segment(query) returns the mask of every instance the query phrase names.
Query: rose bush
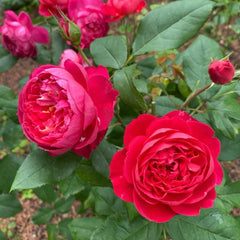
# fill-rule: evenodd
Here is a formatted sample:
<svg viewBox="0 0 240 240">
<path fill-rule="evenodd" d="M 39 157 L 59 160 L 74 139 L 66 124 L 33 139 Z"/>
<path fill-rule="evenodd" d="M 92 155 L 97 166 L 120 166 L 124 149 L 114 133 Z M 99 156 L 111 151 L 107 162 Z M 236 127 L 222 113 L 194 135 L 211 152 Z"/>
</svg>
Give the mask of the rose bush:
<svg viewBox="0 0 240 240">
<path fill-rule="evenodd" d="M 51 65 L 44 65 L 38 68 L 30 75 L 30 79 L 21 92 L 19 98 L 18 115 L 20 123 L 26 136 L 32 141 L 38 144 L 39 147 L 47 151 L 52 155 L 59 155 L 72 149 L 74 152 L 87 158 L 89 157 L 93 149 L 95 149 L 106 133 L 108 126 L 113 116 L 113 109 L 116 101 L 117 91 L 113 89 L 111 84 L 108 79 L 108 74 L 107 69 L 101 66 L 84 68 L 79 64 L 75 63 L 71 60 L 66 60 L 63 67 Z"/>
<path fill-rule="evenodd" d="M 233 65 L 230 61 L 226 60 L 221 61 L 217 60 L 214 60 L 210 65 L 208 69 L 209 74 L 212 81 L 217 84 L 225 84 L 231 81 L 234 75 L 235 70 Z"/>
<path fill-rule="evenodd" d="M 101 6 L 103 5 L 103 1 L 101 0 L 87 0 L 81 1 L 73 0 L 69 0 L 68 10 L 69 18 L 75 22 L 79 27 L 81 30 L 81 48 L 89 48 L 91 42 L 98 38 L 102 37 L 106 35 L 109 29 L 108 23 L 106 21 L 106 16 L 101 10 Z"/>
<path fill-rule="evenodd" d="M 15 56 L 20 58 L 27 57 L 36 57 L 37 53 L 37 49 L 35 43 L 45 44 L 49 42 L 49 36 L 48 32 L 45 28 L 38 26 L 33 26 L 30 16 L 26 13 L 22 11 L 18 16 L 12 11 L 5 11 L 5 18 L 4 23 L 2 27 L 0 27 L 0 32 L 2 36 L 1 41 L 5 48 Z"/>
<path fill-rule="evenodd" d="M 124 148 L 115 154 L 110 165 L 110 175 L 115 193 L 122 199 L 129 202 L 133 202 L 141 215 L 152 221 L 159 222 L 164 222 L 170 220 L 174 215 L 179 214 L 190 216 L 198 215 L 201 208 L 209 208 L 213 206 L 213 202 L 216 198 L 215 185 L 221 184 L 223 172 L 217 158 L 220 151 L 220 143 L 218 139 L 213 137 L 214 132 L 209 126 L 194 119 L 185 112 L 177 111 L 173 111 L 160 118 L 148 114 L 141 115 L 127 126 L 124 137 Z"/>
<path fill-rule="evenodd" d="M 102 6 L 102 11 L 107 15 L 111 17 L 107 20 L 110 21 L 117 21 L 121 19 L 125 16 L 131 14 L 137 13 L 139 12 L 145 7 L 146 3 L 145 1 L 141 0 L 130 0 L 132 1 L 124 0 L 109 0 L 107 3 Z"/>
</svg>

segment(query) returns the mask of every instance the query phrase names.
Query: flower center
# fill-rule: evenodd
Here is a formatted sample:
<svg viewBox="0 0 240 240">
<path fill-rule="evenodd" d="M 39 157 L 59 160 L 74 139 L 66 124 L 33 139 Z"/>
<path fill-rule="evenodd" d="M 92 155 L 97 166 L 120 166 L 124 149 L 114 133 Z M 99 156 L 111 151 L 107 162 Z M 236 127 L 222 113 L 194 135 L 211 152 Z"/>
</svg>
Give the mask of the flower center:
<svg viewBox="0 0 240 240">
<path fill-rule="evenodd" d="M 31 128 L 31 132 L 35 135 L 42 138 L 46 141 L 50 142 L 57 138 L 60 138 L 67 129 L 69 125 L 71 118 L 73 114 L 69 104 L 67 95 L 66 90 L 59 86 L 56 81 L 55 77 L 48 73 L 41 73 L 34 83 L 28 88 L 27 101 L 25 102 L 26 112 L 27 122 L 32 123 L 27 127 Z"/>
</svg>

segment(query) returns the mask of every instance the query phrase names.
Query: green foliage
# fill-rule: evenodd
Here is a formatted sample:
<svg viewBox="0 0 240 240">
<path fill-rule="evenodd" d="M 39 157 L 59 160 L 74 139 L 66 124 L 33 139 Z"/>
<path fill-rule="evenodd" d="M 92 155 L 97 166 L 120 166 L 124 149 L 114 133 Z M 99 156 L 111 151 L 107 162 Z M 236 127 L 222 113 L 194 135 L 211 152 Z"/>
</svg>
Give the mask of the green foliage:
<svg viewBox="0 0 240 240">
<path fill-rule="evenodd" d="M 53 209 L 49 207 L 45 207 L 41 208 L 36 212 L 32 218 L 32 219 L 34 223 L 39 225 L 47 223 L 52 217 L 53 215 Z"/>
<path fill-rule="evenodd" d="M 91 56 L 92 54 L 94 60 L 97 65 L 102 65 L 106 67 L 111 67 L 117 69 L 122 68 L 127 58 L 127 47 L 123 37 L 119 36 L 107 36 L 109 37 L 100 38 L 96 39 L 91 45 L 90 48 Z"/>
<path fill-rule="evenodd" d="M 155 9 L 147 14 L 142 20 L 139 26 L 133 45 L 133 51 L 134 55 L 138 55 L 143 54 L 150 51 L 164 51 L 164 50 L 177 48 L 189 40 L 196 35 L 204 23 L 208 18 L 211 12 L 213 6 L 213 2 L 205 0 L 198 0 L 192 1 L 184 0 L 182 1 L 175 1 L 171 3 L 161 7 Z"/>
<path fill-rule="evenodd" d="M 36 150 L 29 154 L 19 169 L 17 173 L 14 181 L 12 186 L 12 190 L 17 189 L 24 189 L 35 188 L 40 187 L 47 184 L 55 183 L 65 178 L 70 175 L 79 164 L 80 157 L 71 153 L 69 153 L 59 156 L 55 157 L 51 157 L 47 152 L 40 150 Z"/>
<path fill-rule="evenodd" d="M 49 240 L 66 239 L 71 240 L 155 240 L 171 238 L 173 240 L 238 240 L 240 233 L 240 222 L 228 213 L 235 207 L 240 207 L 240 180 L 232 183 L 225 172 L 222 185 L 216 187 L 217 197 L 214 203 L 214 208 L 204 209 L 196 216 L 187 216 L 177 215 L 169 221 L 162 224 L 149 221 L 141 216 L 133 203 L 122 201 L 114 192 L 109 176 L 109 166 L 115 153 L 122 148 L 125 129 L 131 121 L 143 113 L 161 116 L 175 110 L 185 110 L 196 119 L 210 125 L 221 142 L 221 152 L 218 159 L 222 161 L 231 161 L 240 158 L 240 108 L 239 104 L 240 88 L 238 81 L 233 81 L 225 85 L 213 85 L 197 95 L 197 91 L 211 83 L 208 72 L 208 68 L 212 60 L 223 58 L 224 49 L 212 38 L 216 20 L 216 12 L 222 9 L 226 12 L 227 4 L 232 5 L 228 13 L 222 21 L 225 22 L 240 12 L 236 8 L 239 4 L 234 5 L 232 0 L 194 0 L 182 0 L 152 5 L 150 12 L 146 9 L 135 17 L 126 17 L 119 28 L 115 28 L 117 35 L 99 38 L 92 42 L 89 51 L 85 48 L 84 52 L 92 59 L 95 66 L 102 65 L 108 68 L 111 82 L 119 94 L 114 111 L 114 116 L 105 138 L 92 153 L 89 159 L 85 159 L 71 152 L 58 156 L 51 156 L 46 152 L 38 149 L 37 144 L 30 144 L 25 138 L 17 117 L 17 97 L 11 89 L 0 85 L 0 176 L 5 180 L 0 182 L 0 218 L 10 218 L 23 209 L 17 198 L 17 191 L 9 192 L 15 190 L 23 191 L 21 197 L 36 195 L 40 200 L 41 206 L 32 218 L 33 222 L 40 225 L 45 224 Z M 63 51 L 71 48 L 60 35 L 56 21 L 50 18 L 38 17 L 34 23 L 49 29 L 51 41 L 48 45 L 37 44 L 38 54 L 34 60 L 40 65 L 47 64 L 58 65 Z M 18 60 L 0 45 L 0 73 L 9 70 Z M 12 1 L 3 0 L 0 4 L 0 12 L 2 8 L 22 9 L 30 0 Z M 75 207 L 76 200 L 82 202 L 76 213 L 84 214 L 78 219 L 64 218 L 71 208 Z M 64 213 L 62 221 L 54 224 L 52 220 Z M 22 88 L 30 77 L 26 76 L 19 82 Z M 204 25 L 203 33 L 211 37 L 197 34 Z M 0 230 L 0 239 L 5 239 L 4 234 Z M 32 1 L 28 9 L 35 5 L 37 1 Z M 188 41 L 197 36 L 190 44 Z M 184 48 L 176 49 L 185 44 Z M 239 78 L 236 73 L 235 80 Z"/>
<path fill-rule="evenodd" d="M 17 61 L 17 58 L 15 57 L 9 52 L 5 49 L 3 45 L 0 45 L 0 73 L 4 72 L 8 70 L 13 66 L 14 66 Z"/>
<path fill-rule="evenodd" d="M 144 110 L 148 109 L 143 98 L 134 85 L 133 80 L 134 77 L 136 72 L 135 71 L 135 65 L 131 65 L 115 72 L 113 80 L 115 89 L 117 89 L 120 94 L 120 97 L 122 101 L 126 104 L 130 106 L 134 109 L 140 110 Z"/>
<path fill-rule="evenodd" d="M 204 239 L 205 240 L 210 240 L 214 239 L 219 240 L 238 240 L 240 232 L 240 223 L 227 213 L 224 211 L 217 208 L 212 208 L 208 209 L 202 209 L 200 215 L 192 217 L 188 217 L 180 215 L 174 217 L 173 219 L 166 223 L 166 227 L 167 231 L 173 240 L 188 240 L 193 239 L 200 240 Z"/>
<path fill-rule="evenodd" d="M 14 194 L 1 194 L 0 197 L 0 218 L 8 218 L 13 216 L 22 210 L 22 207 L 20 203 Z"/>
<path fill-rule="evenodd" d="M 199 89 L 208 83 L 210 83 L 210 79 L 208 73 L 208 68 L 212 59 L 220 59 L 223 57 L 220 46 L 213 40 L 202 35 L 200 35 L 187 49 L 184 53 L 183 58 L 183 65 L 184 75 L 187 83 L 189 87 L 193 90 L 194 90 L 196 86 L 198 81 L 200 81 L 198 86 L 198 90 Z"/>
</svg>

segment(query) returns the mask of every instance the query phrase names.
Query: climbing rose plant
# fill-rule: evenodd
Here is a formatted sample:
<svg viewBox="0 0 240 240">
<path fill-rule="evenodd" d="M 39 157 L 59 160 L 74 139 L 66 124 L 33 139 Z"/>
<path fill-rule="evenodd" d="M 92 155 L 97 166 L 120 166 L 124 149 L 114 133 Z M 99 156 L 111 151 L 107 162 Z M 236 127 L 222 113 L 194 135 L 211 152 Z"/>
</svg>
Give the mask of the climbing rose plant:
<svg viewBox="0 0 240 240">
<path fill-rule="evenodd" d="M 151 240 L 229 239 L 238 240 L 240 233 L 240 221 L 229 213 L 234 207 L 240 207 L 240 181 L 232 182 L 220 162 L 237 160 L 240 156 L 240 139 L 239 72 L 231 62 L 231 55 L 224 54 L 219 44 L 203 32 L 205 24 L 217 6 L 210 0 L 183 0 L 155 5 L 153 10 L 143 1 L 87 0 L 81 1 L 39 0 L 38 5 L 39 15 L 33 24 L 27 12 L 5 11 L 5 19 L 0 29 L 1 36 L 0 55 L 0 71 L 4 72 L 11 68 L 19 58 L 26 57 L 34 59 L 39 65 L 25 78 L 20 81 L 20 92 L 18 97 L 7 86 L 0 86 L 1 140 L 0 145 L 4 149 L 1 153 L 0 172 L 5 179 L 0 185 L 0 218 L 10 218 L 23 209 L 17 197 L 17 192 L 30 189 L 44 202 L 44 206 L 37 211 L 32 220 L 36 224 L 47 224 L 48 237 L 53 240 L 60 236 L 70 240 L 128 239 Z M 76 213 L 89 213 L 74 219 L 64 219 L 54 225 L 50 220 L 57 214 L 67 213 L 76 202 L 82 202 Z"/>
</svg>

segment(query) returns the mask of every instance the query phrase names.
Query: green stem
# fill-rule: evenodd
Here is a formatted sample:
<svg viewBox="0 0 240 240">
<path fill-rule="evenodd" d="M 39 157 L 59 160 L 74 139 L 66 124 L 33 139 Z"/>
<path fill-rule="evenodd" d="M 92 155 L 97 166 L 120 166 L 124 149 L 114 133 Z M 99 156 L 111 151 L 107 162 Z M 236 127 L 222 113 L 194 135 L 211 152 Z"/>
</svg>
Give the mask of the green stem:
<svg viewBox="0 0 240 240">
<path fill-rule="evenodd" d="M 123 122 L 119 114 L 116 106 L 115 105 L 114 114 L 114 115 L 122 128 L 125 129 L 126 127 L 126 126 Z"/>
<path fill-rule="evenodd" d="M 89 66 L 94 66 L 92 64 L 87 57 L 79 45 L 77 47 L 78 51 L 86 62 Z"/>
<path fill-rule="evenodd" d="M 124 67 L 128 65 L 129 62 L 133 59 L 134 55 L 130 55 L 126 62 L 125 61 Z"/>
<path fill-rule="evenodd" d="M 195 97 L 210 87 L 213 83 L 210 83 L 206 85 L 197 91 L 196 92 L 192 92 L 189 96 L 184 103 L 181 108 L 183 110 L 187 109 L 186 108 Z"/>
<path fill-rule="evenodd" d="M 166 230 L 164 224 L 163 227 L 163 240 L 167 240 Z"/>
</svg>

